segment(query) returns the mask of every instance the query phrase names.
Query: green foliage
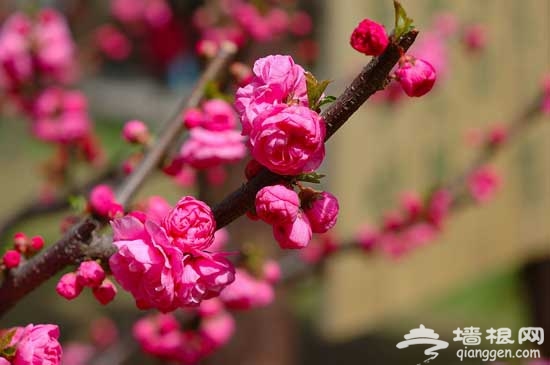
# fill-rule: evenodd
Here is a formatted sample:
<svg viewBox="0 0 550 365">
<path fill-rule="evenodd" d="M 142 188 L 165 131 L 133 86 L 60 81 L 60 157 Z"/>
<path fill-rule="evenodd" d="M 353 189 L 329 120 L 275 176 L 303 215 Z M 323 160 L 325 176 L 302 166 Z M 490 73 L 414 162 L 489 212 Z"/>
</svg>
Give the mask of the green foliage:
<svg viewBox="0 0 550 365">
<path fill-rule="evenodd" d="M 307 93 L 309 106 L 311 110 L 319 111 L 321 105 L 325 104 L 334 100 L 333 97 L 327 97 L 321 98 L 325 90 L 330 83 L 330 80 L 323 80 L 321 81 L 317 80 L 313 74 L 309 72 L 305 72 L 306 79 Z"/>
<path fill-rule="evenodd" d="M 311 172 L 313 173 L 301 174 L 295 177 L 296 181 L 300 181 L 305 182 L 318 184 L 321 183 L 321 179 L 327 175 L 316 173 L 318 172 Z"/>
<path fill-rule="evenodd" d="M 414 29 L 413 19 L 409 18 L 404 8 L 398 1 L 394 0 L 395 16 L 395 28 L 393 36 L 393 41 L 397 41 L 406 33 Z"/>
</svg>

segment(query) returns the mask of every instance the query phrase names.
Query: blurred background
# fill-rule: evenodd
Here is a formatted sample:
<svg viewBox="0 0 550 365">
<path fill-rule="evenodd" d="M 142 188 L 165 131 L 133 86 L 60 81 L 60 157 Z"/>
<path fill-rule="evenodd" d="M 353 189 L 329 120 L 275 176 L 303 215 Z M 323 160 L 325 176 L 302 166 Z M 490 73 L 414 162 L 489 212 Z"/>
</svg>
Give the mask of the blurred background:
<svg viewBox="0 0 550 365">
<path fill-rule="evenodd" d="M 237 336 L 207 363 L 226 364 L 357 364 L 411 364 L 424 360 L 422 350 L 397 350 L 395 346 L 410 330 L 422 324 L 435 330 L 452 347 L 435 360 L 442 364 L 482 364 L 480 359 L 460 361 L 455 354 L 463 345 L 452 341 L 456 327 L 510 328 L 515 335 L 521 327 L 544 327 L 550 334 L 550 127 L 547 116 L 517 138 L 493 162 L 504 182 L 493 202 L 460 211 L 449 220 L 442 235 L 433 243 L 397 259 L 387 255 L 347 253 L 332 258 L 321 273 L 280 288 L 277 301 L 271 307 L 238 314 Z M 468 139 L 472 130 L 510 121 L 535 99 L 550 62 L 550 2 L 535 0 L 491 0 L 483 1 L 405 0 L 401 1 L 421 33 L 413 51 L 437 28 L 438 15 L 451 14 L 462 24 L 481 24 L 486 43 L 477 50 L 460 35 L 445 40 L 441 70 L 434 90 L 424 98 L 392 100 L 380 97 L 368 102 L 329 143 L 323 185 L 339 198 L 341 209 L 335 235 L 342 241 L 353 239 L 359 226 L 378 223 L 385 212 L 396 206 L 403 191 L 426 192 L 432 185 L 459 174 L 477 154 Z M 197 79 L 203 63 L 193 52 L 200 36 L 190 20 L 192 13 L 204 3 L 198 0 L 172 1 L 176 22 L 165 33 L 140 35 L 130 56 L 123 61 L 100 59 L 85 48 L 79 55 L 85 67 L 79 86 L 89 99 L 91 114 L 108 160 L 121 162 L 128 154 L 128 147 L 120 143 L 120 129 L 127 119 L 141 119 L 156 131 Z M 349 36 L 358 22 L 368 16 L 392 29 L 393 11 L 391 1 L 299 1 L 296 6 L 311 16 L 314 30 L 307 36 L 290 34 L 280 39 L 247 47 L 240 57 L 249 62 L 264 54 L 289 54 L 320 78 L 333 80 L 327 94 L 338 95 L 369 59 L 349 47 Z M 53 280 L 28 296 L 1 322 L 2 327 L 29 322 L 59 322 L 64 341 L 86 338 L 90 320 L 108 315 L 115 319 L 121 332 L 126 333 L 139 315 L 130 296 L 123 292 L 106 309 L 97 305 L 89 292 L 70 303 L 56 296 Z M 25 122 L 9 111 L 0 118 L 0 222 L 10 217 L 13 211 L 36 200 L 43 187 L 42 164 L 53 148 L 29 137 Z M 90 42 L 93 30 L 108 19 L 108 1 L 36 1 L 65 11 L 77 42 Z M 6 231 L 1 244 L 18 231 L 44 235 L 49 244 L 59 238 L 59 223 L 69 209 L 26 221 Z M 234 238 L 274 245 L 269 231 L 242 218 L 230 229 Z M 149 181 L 141 195 L 160 194 L 173 202 L 187 191 L 159 174 Z M 211 193 L 213 202 L 242 183 L 242 166 L 237 166 L 223 188 Z M 1 1 L 0 20 L 14 8 L 34 5 L 24 1 Z M 82 166 L 73 176 L 75 184 L 86 181 L 100 170 Z M 127 363 L 144 364 L 148 362 L 138 355 Z M 243 229 L 255 230 L 254 236 L 242 236 Z M 550 356 L 549 342 L 543 345 L 546 356 Z"/>
</svg>

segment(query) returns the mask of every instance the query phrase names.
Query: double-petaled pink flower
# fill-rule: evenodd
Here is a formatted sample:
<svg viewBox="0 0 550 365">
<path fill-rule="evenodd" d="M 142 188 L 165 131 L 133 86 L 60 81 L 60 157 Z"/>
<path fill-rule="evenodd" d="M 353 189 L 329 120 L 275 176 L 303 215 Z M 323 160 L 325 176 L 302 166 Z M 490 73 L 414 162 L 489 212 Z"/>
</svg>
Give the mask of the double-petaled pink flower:
<svg viewBox="0 0 550 365">
<path fill-rule="evenodd" d="M 114 243 L 118 250 L 110 259 L 109 263 L 114 276 L 124 289 L 132 293 L 139 309 L 156 308 L 163 312 L 170 312 L 180 307 L 197 306 L 203 300 L 217 296 L 224 288 L 234 280 L 234 267 L 221 253 L 209 253 L 202 251 L 210 246 L 214 239 L 215 224 L 210 208 L 201 202 L 186 196 L 162 220 L 161 225 L 140 215 L 129 215 L 113 221 Z"/>
<path fill-rule="evenodd" d="M 49 324 L 41 325 L 43 324 L 36 325 L 30 324 L 25 327 L 17 327 L 10 330 L 14 332 L 10 342 L 7 346 L 15 348 L 15 352 L 12 358 L 8 361 L 0 356 L 0 363 L 19 365 L 56 365 L 60 364 L 63 351 L 58 341 L 59 335 L 59 330 L 58 326 Z"/>
</svg>

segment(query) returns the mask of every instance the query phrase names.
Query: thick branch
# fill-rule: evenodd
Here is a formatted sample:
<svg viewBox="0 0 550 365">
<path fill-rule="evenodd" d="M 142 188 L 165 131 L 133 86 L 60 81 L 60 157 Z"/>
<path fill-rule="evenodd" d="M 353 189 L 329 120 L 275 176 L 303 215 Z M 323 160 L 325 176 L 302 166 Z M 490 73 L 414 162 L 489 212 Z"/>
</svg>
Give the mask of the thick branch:
<svg viewBox="0 0 550 365">
<path fill-rule="evenodd" d="M 93 239 L 95 231 L 104 225 L 104 222 L 100 222 L 92 217 L 87 217 L 77 224 L 60 240 L 18 268 L 9 272 L 0 287 L 0 317 L 27 294 L 67 266 L 77 263 L 87 256 L 89 251 L 95 249 L 89 246 Z M 178 108 L 175 114 L 166 124 L 157 142 L 146 154 L 139 166 L 134 171 L 122 184 L 117 192 L 117 197 L 120 203 L 126 206 L 148 176 L 158 165 L 173 141 L 175 141 L 182 128 L 180 114 L 182 109 L 196 107 L 202 98 L 207 83 L 214 79 L 236 52 L 236 48 L 231 44 L 225 44 L 196 84 L 191 94 Z M 112 253 L 112 244 L 105 249 Z"/>
<path fill-rule="evenodd" d="M 397 63 L 402 54 L 413 44 L 418 32 L 414 30 L 407 33 L 400 39 L 399 44 L 390 44 L 382 55 L 372 60 L 361 72 L 338 98 L 322 114 L 327 126 L 326 142 L 350 118 L 369 97 L 379 90 L 383 89 L 387 82 L 388 76 L 392 69 Z M 262 187 L 271 185 L 285 177 L 273 173 L 263 168 L 260 173 L 227 197 L 213 208 L 218 228 L 222 228 L 244 214 L 252 205 L 256 194 Z"/>
</svg>

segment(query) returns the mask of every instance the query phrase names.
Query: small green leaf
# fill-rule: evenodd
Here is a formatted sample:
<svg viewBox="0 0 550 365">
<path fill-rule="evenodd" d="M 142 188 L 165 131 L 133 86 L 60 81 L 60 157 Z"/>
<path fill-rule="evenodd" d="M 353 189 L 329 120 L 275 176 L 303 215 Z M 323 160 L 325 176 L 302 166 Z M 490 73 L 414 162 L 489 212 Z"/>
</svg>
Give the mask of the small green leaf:
<svg viewBox="0 0 550 365">
<path fill-rule="evenodd" d="M 327 96 L 323 98 L 318 102 L 318 107 L 320 107 L 327 104 L 334 102 L 337 98 L 334 96 Z"/>
<path fill-rule="evenodd" d="M 318 81 L 312 73 L 306 72 L 305 74 L 309 107 L 313 110 L 318 110 L 320 106 L 319 103 L 322 96 L 325 90 L 331 81 L 327 80 Z"/>
<path fill-rule="evenodd" d="M 3 357 L 7 358 L 11 358 L 11 357 L 15 356 L 16 350 L 17 349 L 13 346 L 9 347 L 7 347 L 3 349 L 0 353 Z"/>
<path fill-rule="evenodd" d="M 8 347 L 12 340 L 14 335 L 15 335 L 16 331 L 17 330 L 13 329 L 4 334 L 1 338 L 0 336 L 0 353 L 5 353 L 5 352 L 8 348 Z"/>
<path fill-rule="evenodd" d="M 80 195 L 77 195 L 73 196 L 69 196 L 68 200 L 70 206 L 72 210 L 79 213 L 83 212 L 86 208 L 87 204 L 87 200 L 84 196 Z"/>
<path fill-rule="evenodd" d="M 414 28 L 413 19 L 409 18 L 405 10 L 398 0 L 394 0 L 395 16 L 395 28 L 393 37 L 394 41 L 398 41 L 401 37 L 401 36 L 410 31 Z"/>
<path fill-rule="evenodd" d="M 311 172 L 313 173 L 301 174 L 295 177 L 296 181 L 300 181 L 305 182 L 318 184 L 321 183 L 321 179 L 327 175 L 323 174 L 320 174 L 316 172 Z"/>
<path fill-rule="evenodd" d="M 233 102 L 232 98 L 228 95 L 222 92 L 219 85 L 216 81 L 211 81 L 206 84 L 204 91 L 204 94 L 206 99 L 220 99 L 224 100 L 228 102 Z"/>
</svg>

